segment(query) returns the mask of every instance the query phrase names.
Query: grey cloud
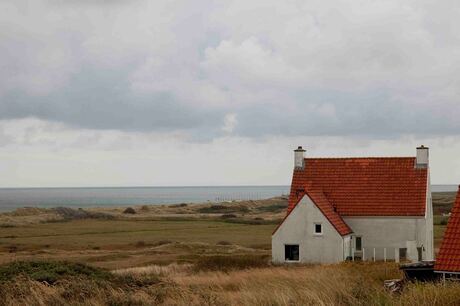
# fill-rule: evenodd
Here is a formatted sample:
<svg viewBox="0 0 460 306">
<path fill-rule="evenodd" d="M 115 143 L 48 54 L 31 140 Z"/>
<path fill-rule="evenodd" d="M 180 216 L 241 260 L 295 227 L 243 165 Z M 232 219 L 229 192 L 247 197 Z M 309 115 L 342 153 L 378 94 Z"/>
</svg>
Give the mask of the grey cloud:
<svg viewBox="0 0 460 306">
<path fill-rule="evenodd" d="M 137 94 L 132 92 L 124 73 L 119 71 L 103 71 L 87 67 L 82 69 L 79 73 L 72 77 L 68 85 L 43 96 L 39 95 L 35 96 L 16 91 L 3 96 L 0 105 L 0 119 L 20 118 L 34 116 L 41 119 L 62 122 L 75 126 L 93 129 L 113 129 L 139 131 L 166 130 L 201 130 L 210 129 L 220 124 L 224 114 L 220 111 L 210 111 L 200 108 L 195 108 L 183 101 L 177 101 L 172 94 L 167 92 L 152 94 Z"/>
<path fill-rule="evenodd" d="M 65 8 L 64 1 L 36 1 L 15 10 L 15 1 L 1 3 L 0 19 L 4 21 L 0 36 L 0 119 L 34 117 L 91 129 L 111 129 L 131 131 L 187 131 L 192 141 L 205 141 L 226 134 L 223 128 L 227 114 L 237 114 L 230 134 L 257 138 L 269 135 L 351 135 L 378 138 L 398 137 L 403 134 L 460 134 L 458 95 L 459 63 L 455 61 L 460 47 L 460 37 L 453 31 L 442 31 L 454 24 L 460 25 L 451 12 L 456 3 L 432 11 L 426 3 L 410 3 L 403 7 L 396 1 L 359 7 L 359 15 L 349 8 L 356 3 L 341 4 L 336 10 L 327 4 L 299 1 L 296 5 L 274 1 L 231 1 L 223 3 L 212 1 L 161 3 L 145 1 L 71 1 L 72 9 Z M 452 22 L 433 23 L 444 16 Z"/>
</svg>

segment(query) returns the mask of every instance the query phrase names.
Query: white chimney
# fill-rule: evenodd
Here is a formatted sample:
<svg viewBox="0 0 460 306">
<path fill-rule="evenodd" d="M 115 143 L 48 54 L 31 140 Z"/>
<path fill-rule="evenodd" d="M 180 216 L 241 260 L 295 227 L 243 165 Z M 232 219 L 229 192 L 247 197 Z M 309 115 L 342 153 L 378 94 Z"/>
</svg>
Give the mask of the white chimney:
<svg viewBox="0 0 460 306">
<path fill-rule="evenodd" d="M 424 146 L 425 145 L 421 145 L 421 146 L 416 148 L 416 168 L 428 168 L 429 162 L 429 148 Z"/>
<path fill-rule="evenodd" d="M 302 146 L 300 146 L 295 150 L 294 151 L 294 169 L 297 170 L 303 170 L 305 165 L 304 162 L 304 152 L 307 151 L 303 149 Z"/>
</svg>

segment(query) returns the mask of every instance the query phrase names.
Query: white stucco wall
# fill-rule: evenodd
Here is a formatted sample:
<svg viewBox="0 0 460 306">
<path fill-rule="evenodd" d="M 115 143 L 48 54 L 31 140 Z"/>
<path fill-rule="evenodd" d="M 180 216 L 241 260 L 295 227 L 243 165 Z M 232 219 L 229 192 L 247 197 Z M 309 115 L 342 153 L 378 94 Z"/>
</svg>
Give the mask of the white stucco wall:
<svg viewBox="0 0 460 306">
<path fill-rule="evenodd" d="M 407 258 L 415 262 L 418 258 L 417 247 L 421 247 L 426 245 L 426 219 L 423 217 L 344 217 L 344 221 L 350 226 L 353 231 L 353 235 L 362 236 L 362 246 L 365 250 L 365 257 L 368 259 L 372 258 L 374 247 L 376 250 L 376 259 L 380 260 L 384 259 L 384 248 L 386 248 L 386 259 L 395 259 L 395 248 L 408 248 Z M 424 260 L 427 254 L 422 254 Z"/>
<path fill-rule="evenodd" d="M 279 228 L 272 237 L 272 260 L 276 263 L 285 263 L 284 244 L 299 244 L 299 258 L 301 263 L 335 263 L 344 260 L 344 240 L 322 213 L 306 194 Z M 314 235 L 314 223 L 322 223 L 323 235 Z"/>
<path fill-rule="evenodd" d="M 424 256 L 424 260 L 435 260 L 434 254 L 433 227 L 433 214 L 432 201 L 430 172 L 428 169 L 428 174 L 427 199 L 427 203 L 425 219 L 425 240 L 424 247 L 425 245 Z"/>
</svg>

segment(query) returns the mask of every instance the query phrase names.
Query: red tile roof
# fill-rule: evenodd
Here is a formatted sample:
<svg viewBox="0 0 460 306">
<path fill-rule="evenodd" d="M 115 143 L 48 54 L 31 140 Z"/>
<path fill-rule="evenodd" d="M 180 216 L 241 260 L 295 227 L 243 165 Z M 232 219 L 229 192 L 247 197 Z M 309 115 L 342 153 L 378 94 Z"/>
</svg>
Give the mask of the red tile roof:
<svg viewBox="0 0 460 306">
<path fill-rule="evenodd" d="M 304 192 L 299 198 L 295 205 L 297 205 L 306 194 L 313 202 L 328 220 L 334 227 L 340 235 L 344 236 L 352 233 L 352 231 L 348 225 L 344 221 L 340 215 L 334 210 L 334 208 L 324 195 L 321 190 L 311 187 L 308 192 Z M 294 210 L 290 210 L 283 219 L 278 225 L 273 232 L 273 235 L 284 222 L 284 221 L 290 214 Z"/>
<path fill-rule="evenodd" d="M 435 271 L 455 272 L 460 272 L 460 185 L 457 193 L 456 200 L 453 207 L 444 236 L 439 253 L 436 259 L 435 266 Z"/>
<path fill-rule="evenodd" d="M 339 234 L 343 236 L 352 233 L 352 231 L 348 225 L 344 221 L 340 215 L 336 212 L 334 207 L 328 200 L 324 194 L 321 189 L 313 187 L 314 186 L 310 186 L 306 189 L 306 193 L 310 198 L 313 201 L 323 214 L 335 228 Z"/>
<path fill-rule="evenodd" d="M 288 213 L 293 209 L 304 192 L 308 192 L 309 187 L 314 185 L 316 190 L 321 190 L 324 196 L 333 207 L 339 216 L 425 216 L 428 169 L 415 169 L 415 157 L 385 157 L 383 158 L 305 158 L 305 170 L 294 170 L 289 200 Z"/>
</svg>

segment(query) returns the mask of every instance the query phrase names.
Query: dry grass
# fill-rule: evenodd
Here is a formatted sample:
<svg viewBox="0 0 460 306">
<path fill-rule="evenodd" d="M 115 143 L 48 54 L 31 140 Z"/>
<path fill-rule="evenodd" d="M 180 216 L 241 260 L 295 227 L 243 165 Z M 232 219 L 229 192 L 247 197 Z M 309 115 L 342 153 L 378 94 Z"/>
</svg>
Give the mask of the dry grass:
<svg viewBox="0 0 460 306">
<path fill-rule="evenodd" d="M 23 209 L 9 214 L 0 214 L 0 264 L 20 260 L 65 260 L 88 263 L 95 267 L 101 267 L 113 270 L 113 278 L 102 280 L 80 275 L 59 279 L 51 285 L 39 281 L 41 277 L 34 275 L 14 275 L 11 281 L 0 283 L 0 305 L 283 305 L 460 305 L 460 283 L 450 283 L 445 286 L 438 284 L 409 284 L 400 295 L 390 294 L 383 289 L 383 280 L 401 277 L 396 265 L 389 263 L 347 263 L 338 265 L 290 266 L 271 266 L 269 262 L 271 233 L 275 225 L 253 222 L 257 217 L 269 222 L 284 214 L 285 198 L 260 201 L 247 201 L 243 203 L 221 203 L 217 205 L 247 207 L 233 213 L 236 217 L 223 220 L 220 216 L 230 208 L 224 208 L 220 214 L 206 208 L 213 204 L 134 207 L 137 214 L 129 215 L 123 214 L 123 208 L 97 209 L 89 211 L 113 216 L 114 220 L 89 219 L 69 220 L 47 210 L 35 209 Z M 450 207 L 452 199 L 450 194 L 433 195 L 435 207 L 445 210 Z M 435 227 L 435 244 L 439 245 L 445 226 L 439 223 Z"/>
<path fill-rule="evenodd" d="M 107 282 L 96 282 L 91 279 L 65 279 L 52 286 L 28 279 L 24 276 L 0 285 L 0 305 L 157 305 L 312 305 L 458 305 L 460 301 L 460 283 L 449 283 L 445 285 L 434 283 L 424 284 L 420 283 L 408 284 L 401 294 L 391 294 L 383 289 L 382 280 L 390 278 L 401 277 L 396 265 L 389 263 L 346 263 L 337 265 L 291 266 L 252 268 L 225 273 L 220 271 L 202 272 L 197 273 L 190 265 L 151 266 L 142 268 L 127 269 L 114 271 L 117 281 Z"/>
</svg>

